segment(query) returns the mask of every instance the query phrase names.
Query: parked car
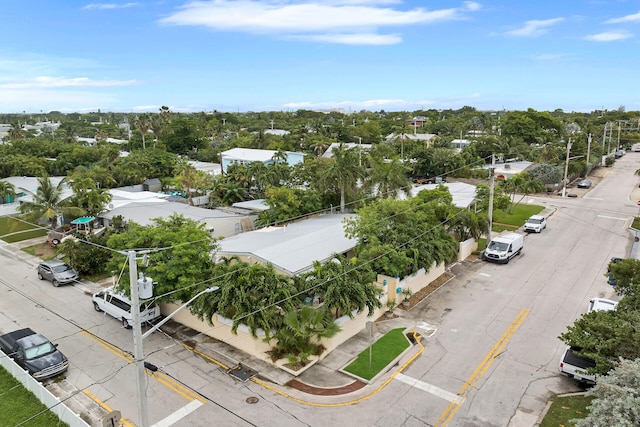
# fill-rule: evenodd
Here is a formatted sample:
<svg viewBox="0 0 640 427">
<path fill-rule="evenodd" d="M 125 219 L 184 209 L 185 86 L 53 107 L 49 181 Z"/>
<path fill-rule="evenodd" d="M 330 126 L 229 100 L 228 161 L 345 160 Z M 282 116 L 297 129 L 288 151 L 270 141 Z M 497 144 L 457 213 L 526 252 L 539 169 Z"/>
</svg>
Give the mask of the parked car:
<svg viewBox="0 0 640 427">
<path fill-rule="evenodd" d="M 615 310 L 618 304 L 618 302 L 609 299 L 601 298 L 592 298 L 589 303 L 588 310 L 587 312 L 596 311 L 608 311 Z"/>
<path fill-rule="evenodd" d="M 79 276 L 76 270 L 64 262 L 59 260 L 51 260 L 42 262 L 38 265 L 37 270 L 38 278 L 41 280 L 48 280 L 56 287 L 75 282 L 79 280 Z"/>
<path fill-rule="evenodd" d="M 525 232 L 534 232 L 539 233 L 546 228 L 546 218 L 541 215 L 532 215 L 526 222 L 523 227 Z"/>
<path fill-rule="evenodd" d="M 612 286 L 616 286 L 617 285 L 617 281 L 611 274 L 611 266 L 623 260 L 621 259 L 623 258 L 616 257 L 612 257 L 609 263 L 607 270 L 607 280 L 608 284 Z"/>
<path fill-rule="evenodd" d="M 0 336 L 0 349 L 37 380 L 41 381 L 56 376 L 65 372 L 68 368 L 69 363 L 66 357 L 57 349 L 57 345 L 52 344 L 48 339 L 28 328 L 25 328 Z"/>
<path fill-rule="evenodd" d="M 131 302 L 129 298 L 121 292 L 117 292 L 114 287 L 109 287 L 93 295 L 93 304 L 96 311 L 100 312 L 104 312 L 121 321 L 125 328 L 129 328 L 133 326 L 133 316 L 131 312 Z M 152 322 L 161 316 L 160 309 L 155 303 L 151 303 L 141 302 L 139 311 L 141 323 Z"/>
<path fill-rule="evenodd" d="M 577 185 L 578 188 L 591 188 L 592 184 L 591 180 L 585 179 L 581 180 L 580 180 Z"/>
<path fill-rule="evenodd" d="M 625 152 L 624 150 L 619 150 L 615 152 L 614 157 L 616 158 L 620 158 L 624 156 Z"/>
</svg>

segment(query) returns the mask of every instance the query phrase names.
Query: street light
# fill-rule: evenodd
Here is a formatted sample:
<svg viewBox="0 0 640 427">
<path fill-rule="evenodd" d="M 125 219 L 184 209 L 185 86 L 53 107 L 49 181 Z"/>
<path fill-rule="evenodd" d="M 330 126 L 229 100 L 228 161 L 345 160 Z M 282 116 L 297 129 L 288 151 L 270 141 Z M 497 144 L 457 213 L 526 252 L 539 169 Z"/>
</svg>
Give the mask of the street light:
<svg viewBox="0 0 640 427">
<path fill-rule="evenodd" d="M 158 329 L 174 316 L 178 312 L 190 304 L 197 298 L 206 293 L 213 292 L 220 288 L 217 286 L 212 286 L 200 292 L 170 314 L 164 319 L 152 327 L 143 335 L 141 329 L 139 291 L 141 286 L 145 286 L 147 282 L 152 280 L 145 277 L 137 279 L 137 270 L 136 251 L 130 250 L 128 256 L 130 267 L 131 300 L 133 323 L 134 359 L 136 370 L 136 382 L 138 399 L 139 425 L 142 427 L 148 427 L 149 423 L 146 393 L 144 385 L 145 379 L 145 366 L 143 344 L 143 339 Z"/>
</svg>

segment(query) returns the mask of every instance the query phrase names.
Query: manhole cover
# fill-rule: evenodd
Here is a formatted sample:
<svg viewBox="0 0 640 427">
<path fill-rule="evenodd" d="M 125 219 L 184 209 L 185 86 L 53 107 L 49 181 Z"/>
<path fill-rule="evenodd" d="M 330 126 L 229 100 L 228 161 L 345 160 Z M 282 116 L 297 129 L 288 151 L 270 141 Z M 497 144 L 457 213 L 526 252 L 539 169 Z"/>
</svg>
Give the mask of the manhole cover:
<svg viewBox="0 0 640 427">
<path fill-rule="evenodd" d="M 250 404 L 254 404 L 258 402 L 260 400 L 256 397 L 248 397 L 247 399 L 246 397 L 246 402 Z"/>
</svg>

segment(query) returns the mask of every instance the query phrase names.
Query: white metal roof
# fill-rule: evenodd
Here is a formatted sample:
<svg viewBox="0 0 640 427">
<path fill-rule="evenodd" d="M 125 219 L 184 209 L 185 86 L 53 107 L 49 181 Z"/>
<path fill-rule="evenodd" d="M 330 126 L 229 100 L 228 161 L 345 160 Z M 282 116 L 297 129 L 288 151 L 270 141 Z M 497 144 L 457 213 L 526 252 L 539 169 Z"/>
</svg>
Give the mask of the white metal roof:
<svg viewBox="0 0 640 427">
<path fill-rule="evenodd" d="M 343 253 L 353 248 L 357 243 L 357 239 L 349 239 L 345 236 L 343 220 L 356 214 L 325 214 L 281 227 L 270 227 L 225 238 L 220 243 L 220 248 L 215 254 L 220 256 L 243 255 L 254 257 L 262 261 L 273 264 L 276 268 L 294 275 L 303 272 L 311 267 L 314 261 L 323 261 L 329 258 L 333 253 Z"/>
<path fill-rule="evenodd" d="M 459 208 L 470 208 L 476 197 L 476 186 L 460 182 L 444 183 L 441 184 L 448 188 L 452 196 L 452 203 Z M 427 190 L 432 190 L 438 187 L 438 184 L 428 184 L 416 185 L 418 184 L 412 186 L 411 193 L 411 197 L 415 197 L 420 191 Z M 399 198 L 404 199 L 404 194 L 401 194 Z"/>
</svg>

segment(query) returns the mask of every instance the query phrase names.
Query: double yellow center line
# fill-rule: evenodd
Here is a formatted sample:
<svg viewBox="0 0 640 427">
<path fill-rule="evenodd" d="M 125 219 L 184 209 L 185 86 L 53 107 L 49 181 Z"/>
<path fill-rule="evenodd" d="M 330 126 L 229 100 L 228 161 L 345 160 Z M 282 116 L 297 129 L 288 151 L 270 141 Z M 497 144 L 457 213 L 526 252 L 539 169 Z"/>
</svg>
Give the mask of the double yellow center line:
<svg viewBox="0 0 640 427">
<path fill-rule="evenodd" d="M 515 319 L 492 348 L 472 374 L 466 381 L 457 394 L 460 398 L 450 403 L 449 405 L 441 415 L 434 427 L 443 427 L 449 424 L 455 414 L 459 409 L 470 392 L 475 386 L 480 379 L 486 372 L 496 358 L 497 358 L 511 338 L 519 328 L 530 312 L 530 309 L 522 309 Z"/>
</svg>

